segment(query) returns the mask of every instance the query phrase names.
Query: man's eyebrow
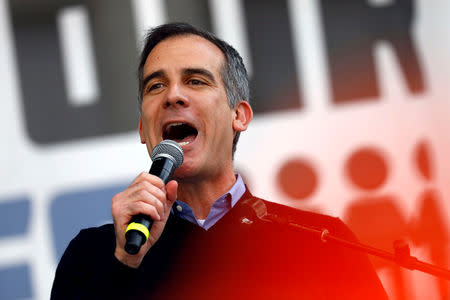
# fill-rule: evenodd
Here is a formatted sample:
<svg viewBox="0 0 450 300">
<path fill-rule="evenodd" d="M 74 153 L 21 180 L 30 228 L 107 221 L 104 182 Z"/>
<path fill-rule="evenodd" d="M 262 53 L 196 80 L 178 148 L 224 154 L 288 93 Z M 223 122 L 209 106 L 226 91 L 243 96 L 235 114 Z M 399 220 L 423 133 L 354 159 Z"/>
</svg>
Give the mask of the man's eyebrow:
<svg viewBox="0 0 450 300">
<path fill-rule="evenodd" d="M 165 77 L 165 72 L 161 70 L 158 70 L 144 77 L 143 81 L 142 82 L 142 87 L 143 85 L 144 89 L 148 82 L 155 78 L 160 77 Z"/>
<path fill-rule="evenodd" d="M 202 75 L 208 78 L 212 83 L 216 83 L 216 80 L 213 74 L 209 71 L 205 69 L 201 68 L 187 68 L 183 70 L 183 74 L 186 75 L 193 75 L 197 74 Z"/>
</svg>

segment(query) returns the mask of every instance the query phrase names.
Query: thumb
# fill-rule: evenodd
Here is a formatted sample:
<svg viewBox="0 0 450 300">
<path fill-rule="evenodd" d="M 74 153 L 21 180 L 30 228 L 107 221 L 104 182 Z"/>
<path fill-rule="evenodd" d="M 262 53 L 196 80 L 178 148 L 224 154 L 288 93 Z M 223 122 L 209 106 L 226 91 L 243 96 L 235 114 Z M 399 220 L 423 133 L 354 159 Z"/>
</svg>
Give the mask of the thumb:
<svg viewBox="0 0 450 300">
<path fill-rule="evenodd" d="M 168 207 L 171 208 L 173 204 L 177 198 L 177 191 L 178 185 L 177 181 L 173 180 L 169 181 L 171 182 L 168 182 L 165 188 L 168 202 L 167 200 Z"/>
</svg>

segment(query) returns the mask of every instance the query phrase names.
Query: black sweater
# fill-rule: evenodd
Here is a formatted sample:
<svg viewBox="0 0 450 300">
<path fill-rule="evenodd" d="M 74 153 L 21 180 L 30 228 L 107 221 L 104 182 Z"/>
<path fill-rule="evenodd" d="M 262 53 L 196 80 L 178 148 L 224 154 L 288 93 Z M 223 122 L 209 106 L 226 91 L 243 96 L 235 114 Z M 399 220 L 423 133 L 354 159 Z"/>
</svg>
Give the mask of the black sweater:
<svg viewBox="0 0 450 300">
<path fill-rule="evenodd" d="M 132 269 L 122 264 L 114 257 L 115 243 L 115 232 L 112 224 L 83 230 L 71 241 L 58 266 L 51 294 L 51 299 L 259 299 L 387 299 L 385 292 L 367 256 L 343 247 L 321 242 L 317 236 L 290 228 L 286 225 L 262 222 L 242 222 L 242 217 L 248 210 L 242 206 L 243 200 L 253 198 L 247 191 L 238 204 L 217 223 L 207 231 L 196 225 L 172 215 L 169 218 L 162 236 L 149 251 L 138 269 Z M 300 210 L 265 201 L 269 213 L 288 217 L 304 225 L 328 229 L 331 234 L 354 241 L 354 235 L 339 219 Z"/>
</svg>

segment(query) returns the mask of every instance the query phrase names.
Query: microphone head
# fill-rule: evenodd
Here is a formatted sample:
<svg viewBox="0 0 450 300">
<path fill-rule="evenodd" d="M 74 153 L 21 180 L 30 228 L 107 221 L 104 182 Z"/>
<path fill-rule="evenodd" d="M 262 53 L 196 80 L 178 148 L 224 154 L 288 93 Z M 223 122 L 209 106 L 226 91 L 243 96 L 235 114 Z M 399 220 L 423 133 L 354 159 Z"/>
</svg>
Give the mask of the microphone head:
<svg viewBox="0 0 450 300">
<path fill-rule="evenodd" d="M 172 140 L 163 140 L 163 141 L 156 145 L 153 150 L 152 153 L 151 157 L 152 161 L 160 157 L 165 157 L 173 161 L 175 169 L 181 166 L 182 162 L 183 164 L 184 156 L 183 151 L 180 145 L 176 142 Z"/>
</svg>

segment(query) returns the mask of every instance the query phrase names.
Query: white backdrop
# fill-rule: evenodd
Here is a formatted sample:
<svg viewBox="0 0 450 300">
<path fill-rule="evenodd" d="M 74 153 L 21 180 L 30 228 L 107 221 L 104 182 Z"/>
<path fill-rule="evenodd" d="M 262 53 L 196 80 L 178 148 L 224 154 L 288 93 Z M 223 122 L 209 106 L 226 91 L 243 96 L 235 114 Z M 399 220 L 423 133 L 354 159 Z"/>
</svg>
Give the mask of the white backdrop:
<svg viewBox="0 0 450 300">
<path fill-rule="evenodd" d="M 426 84 L 426 91 L 416 96 L 409 92 L 390 44 L 380 42 L 373 48 L 381 96 L 377 100 L 338 105 L 332 103 L 318 0 L 292 0 L 288 2 L 296 61 L 295 70 L 300 74 L 298 83 L 302 88 L 303 109 L 256 115 L 248 131 L 242 134 L 235 159 L 236 168 L 244 174 L 254 194 L 267 199 L 296 207 L 315 210 L 345 219 L 350 204 L 353 200 L 368 196 L 389 196 L 393 205 L 400 208 L 404 219 L 410 221 L 418 216 L 420 193 L 430 188 L 437 191 L 440 215 L 444 217 L 445 231 L 450 227 L 450 106 L 449 92 L 450 64 L 450 4 L 447 0 L 416 1 L 416 13 L 413 34 Z M 0 221 L 3 226 L 14 228 L 20 223 L 26 223 L 25 228 L 16 234 L 0 234 L 0 283 L 15 266 L 25 266 L 17 286 L 28 286 L 30 298 L 37 299 L 48 299 L 59 253 L 55 250 L 56 227 L 65 225 L 52 222 L 52 211 L 57 200 L 69 194 L 103 188 L 124 186 L 142 171 L 149 170 L 150 162 L 145 147 L 140 144 L 137 131 L 42 145 L 33 142 L 27 132 L 9 12 L 8 1 L 0 0 L 0 135 L 3 141 L 0 150 L 0 204 L 6 205 L 23 198 L 29 204 L 27 220 Z M 388 175 L 383 185 L 373 191 L 361 190 L 353 186 L 346 173 L 346 162 L 352 153 L 365 147 L 379 150 L 388 164 Z M 240 51 L 252 70 L 249 48 L 239 0 L 225 1 L 210 1 L 214 31 Z M 293 158 L 307 161 L 317 176 L 313 191 L 304 199 L 295 199 L 281 189 L 277 179 L 277 174 L 286 161 Z M 162 3 L 158 0 L 133 2 L 135 17 L 136 38 L 141 40 L 145 28 L 159 24 L 167 20 Z M 437 282 L 434 278 L 416 271 L 406 271 L 404 280 L 410 292 L 409 299 L 440 299 Z M 433 179 L 426 182 L 417 174 L 413 159 L 415 149 L 420 142 L 426 142 L 430 150 Z M 379 273 L 388 291 L 395 300 L 395 287 L 390 269 L 380 268 Z M 431 263 L 429 246 L 411 243 L 412 254 Z M 84 78 L 75 89 L 89 94 L 95 84 Z M 78 224 L 65 239 L 69 240 L 81 228 L 93 224 Z M 392 1 L 368 1 L 374 5 L 388 5 Z M 14 287 L 6 294 L 0 293 L 0 298 L 7 299 L 5 295 L 14 295 Z M 89 66 L 89 53 L 79 58 Z M 449 249 L 449 240 L 443 239 L 442 249 Z M 105 205 L 105 216 L 109 215 L 109 206 Z M 84 209 L 89 213 L 89 201 Z M 450 258 L 447 250 L 447 266 Z M 92 72 L 81 68 L 81 72 Z"/>
</svg>

